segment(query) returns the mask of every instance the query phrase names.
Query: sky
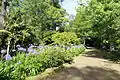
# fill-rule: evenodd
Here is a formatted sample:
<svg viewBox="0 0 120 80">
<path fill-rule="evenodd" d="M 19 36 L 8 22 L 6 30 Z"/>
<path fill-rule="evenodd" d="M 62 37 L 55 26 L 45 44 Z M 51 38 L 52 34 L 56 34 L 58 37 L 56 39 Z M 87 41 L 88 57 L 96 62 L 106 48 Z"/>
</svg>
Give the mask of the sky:
<svg viewBox="0 0 120 80">
<path fill-rule="evenodd" d="M 66 11 L 70 14 L 76 15 L 76 8 L 78 4 L 77 5 L 77 0 L 64 0 L 64 2 L 62 2 L 62 6 L 65 10 L 66 8 Z"/>
</svg>

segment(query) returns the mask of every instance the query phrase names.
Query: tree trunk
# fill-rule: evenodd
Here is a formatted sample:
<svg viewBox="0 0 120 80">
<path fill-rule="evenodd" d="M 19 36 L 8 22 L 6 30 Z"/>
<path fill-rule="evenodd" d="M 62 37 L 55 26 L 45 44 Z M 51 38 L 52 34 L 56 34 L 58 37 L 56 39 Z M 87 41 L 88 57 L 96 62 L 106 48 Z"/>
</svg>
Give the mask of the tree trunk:
<svg viewBox="0 0 120 80">
<path fill-rule="evenodd" d="M 3 16 L 5 16 L 7 8 L 7 0 L 2 0 L 2 12 Z"/>
<path fill-rule="evenodd" d="M 11 39 L 9 39 L 8 42 L 7 51 L 7 55 L 9 55 L 9 53 L 10 43 Z"/>
<path fill-rule="evenodd" d="M 4 22 L 4 18 L 6 14 L 7 6 L 7 0 L 2 0 L 2 6 L 0 16 L 0 29 L 3 29 L 4 25 L 3 26 Z"/>
<path fill-rule="evenodd" d="M 83 43 L 84 47 L 86 43 L 85 41 L 85 37 L 83 37 Z"/>
</svg>

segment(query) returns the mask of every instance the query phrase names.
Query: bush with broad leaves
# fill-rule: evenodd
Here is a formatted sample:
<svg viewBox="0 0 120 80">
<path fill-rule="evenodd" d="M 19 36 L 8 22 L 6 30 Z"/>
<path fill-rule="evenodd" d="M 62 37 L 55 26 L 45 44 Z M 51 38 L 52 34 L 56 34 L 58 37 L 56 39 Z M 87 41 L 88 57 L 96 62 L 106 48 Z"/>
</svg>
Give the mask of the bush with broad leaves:
<svg viewBox="0 0 120 80">
<path fill-rule="evenodd" d="M 73 44 L 76 45 L 80 44 L 80 41 L 76 34 L 71 32 L 64 32 L 62 33 L 57 33 L 52 35 L 52 41 L 55 43 L 53 44 L 63 45 L 61 46 L 65 45 L 68 45 L 69 46 Z"/>
</svg>

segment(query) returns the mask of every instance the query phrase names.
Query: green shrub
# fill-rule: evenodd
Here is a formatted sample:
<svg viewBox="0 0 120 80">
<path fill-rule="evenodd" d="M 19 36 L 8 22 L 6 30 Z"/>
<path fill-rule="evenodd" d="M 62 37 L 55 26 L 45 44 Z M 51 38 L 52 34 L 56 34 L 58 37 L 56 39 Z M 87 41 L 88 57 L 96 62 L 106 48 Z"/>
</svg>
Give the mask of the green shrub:
<svg viewBox="0 0 120 80">
<path fill-rule="evenodd" d="M 13 57 L 13 59 L 9 61 L 4 62 L 0 62 L 0 64 L 3 64 L 1 65 L 0 66 L 0 80 L 23 80 L 26 78 L 24 77 L 36 75 L 39 73 L 43 72 L 45 69 L 53 67 L 57 67 L 65 63 L 69 63 L 73 60 L 72 57 L 73 56 L 68 55 L 65 50 L 66 49 L 58 48 L 49 48 L 47 49 L 42 53 L 39 55 L 32 55 L 32 54 L 28 56 L 27 56 L 24 54 L 17 55 L 16 57 Z"/>
<path fill-rule="evenodd" d="M 38 55 L 38 54 L 35 55 L 31 54 L 27 55 L 24 53 L 20 54 L 19 52 L 18 55 L 14 57 L 13 58 L 12 60 L 3 62 L 2 60 L 0 63 L 0 80 L 23 80 L 27 77 L 37 75 L 39 73 L 41 73 L 46 70 L 45 69 L 54 67 L 58 67 L 64 64 L 65 63 L 71 63 L 73 61 L 73 57 L 78 55 L 84 51 L 86 49 L 84 48 L 78 48 L 72 47 L 71 49 L 67 50 L 65 48 L 55 47 L 57 48 L 52 47 L 50 48 L 46 48 L 42 53 Z"/>
<path fill-rule="evenodd" d="M 116 51 L 113 51 L 108 53 L 103 57 L 110 60 L 116 62 L 120 61 L 120 50 Z"/>
<path fill-rule="evenodd" d="M 74 33 L 70 32 L 65 32 L 61 33 L 57 33 L 52 35 L 52 41 L 54 41 L 54 44 L 63 45 L 68 45 L 75 44 L 75 45 L 80 43 L 79 38 L 76 37 L 78 36 Z"/>
<path fill-rule="evenodd" d="M 67 57 L 70 55 L 67 55 L 65 49 L 57 47 L 58 48 L 49 48 L 42 53 L 44 54 L 40 55 L 44 58 L 45 65 L 43 65 L 47 67 L 46 68 L 56 67 L 61 65 L 65 63 L 67 63 L 65 62 L 69 60 L 68 64 L 71 60 L 72 62 L 72 57 Z M 52 55 L 52 56 L 51 57 L 51 55 Z M 68 60 L 68 58 L 69 58 L 69 59 Z"/>
<path fill-rule="evenodd" d="M 5 74 L 7 74 L 7 71 L 6 73 L 4 67 L 5 69 L 5 64 L 2 60 L 0 63 L 0 80 L 9 80 L 9 77 Z"/>
<path fill-rule="evenodd" d="M 43 35 L 43 42 L 45 45 L 52 44 L 53 43 L 52 39 L 52 35 L 56 33 L 55 31 L 47 31 L 49 32 L 45 32 Z"/>
<path fill-rule="evenodd" d="M 72 49 L 71 47 L 69 51 L 68 49 L 68 53 L 70 53 L 74 58 L 74 56 L 78 56 L 80 54 L 85 51 L 85 47 L 80 48 L 72 47 Z"/>
<path fill-rule="evenodd" d="M 7 61 L 3 63 L 4 65 L 2 72 L 0 75 L 6 75 L 4 78 L 8 77 L 9 79 L 7 80 L 21 80 L 25 79 L 26 76 L 35 75 L 39 72 L 40 72 L 44 69 L 43 68 L 39 60 L 38 61 L 39 57 L 37 55 L 33 55 L 27 56 L 23 54 L 19 55 L 18 55 L 11 60 L 9 61 Z M 8 79 L 3 79 L 6 80 Z"/>
</svg>

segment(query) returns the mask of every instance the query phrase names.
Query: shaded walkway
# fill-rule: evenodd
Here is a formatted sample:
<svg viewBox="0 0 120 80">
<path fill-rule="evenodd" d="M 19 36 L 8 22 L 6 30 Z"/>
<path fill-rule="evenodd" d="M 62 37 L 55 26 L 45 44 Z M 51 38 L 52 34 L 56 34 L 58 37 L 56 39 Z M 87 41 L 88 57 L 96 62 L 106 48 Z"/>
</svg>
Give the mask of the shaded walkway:
<svg viewBox="0 0 120 80">
<path fill-rule="evenodd" d="M 120 80 L 120 66 L 119 64 L 115 64 L 108 61 L 104 59 L 103 58 L 103 53 L 101 51 L 94 49 L 90 50 L 92 49 L 88 50 L 85 52 L 87 53 L 82 56 L 79 56 L 74 59 L 74 63 L 70 65 L 64 65 L 67 67 L 57 72 L 53 75 L 42 80 Z M 38 77 L 36 80 L 40 80 Z"/>
<path fill-rule="evenodd" d="M 72 67 L 61 70 L 60 72 L 53 76 L 49 78 L 43 79 L 46 80 L 120 80 L 120 73 L 118 71 L 110 69 L 97 67 L 95 67 L 87 66 L 79 69 L 76 67 Z"/>
</svg>

